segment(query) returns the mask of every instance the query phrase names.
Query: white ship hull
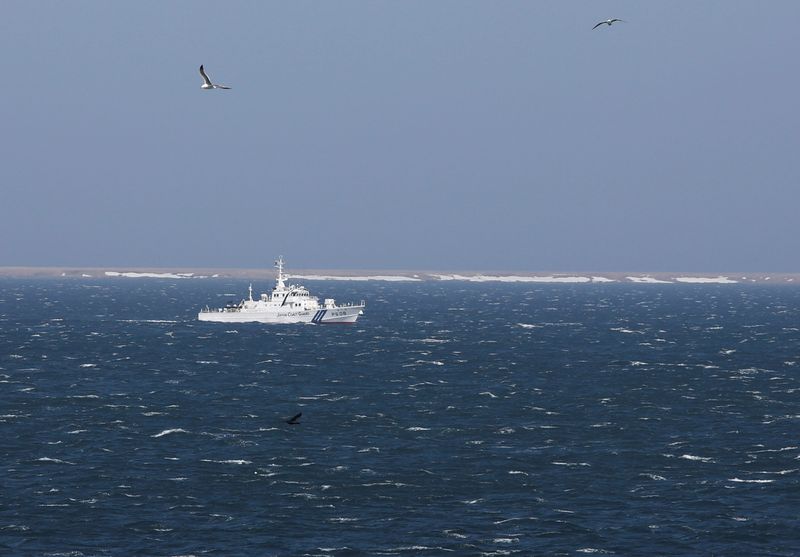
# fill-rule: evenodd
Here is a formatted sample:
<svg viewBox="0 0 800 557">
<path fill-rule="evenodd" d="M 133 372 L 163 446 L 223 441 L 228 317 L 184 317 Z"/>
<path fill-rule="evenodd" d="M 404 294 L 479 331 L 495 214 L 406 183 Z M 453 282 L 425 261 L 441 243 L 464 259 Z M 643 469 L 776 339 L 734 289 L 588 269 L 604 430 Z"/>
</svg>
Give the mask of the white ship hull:
<svg viewBox="0 0 800 557">
<path fill-rule="evenodd" d="M 198 313 L 198 321 L 229 323 L 273 323 L 280 324 L 303 323 L 326 324 L 353 324 L 363 312 L 366 302 L 337 305 L 334 299 L 327 299 L 321 304 L 316 296 L 312 296 L 307 289 L 300 285 L 286 284 L 283 272 L 283 260 L 281 256 L 276 262 L 277 274 L 276 283 L 270 292 L 262 294 L 254 300 L 252 285 L 250 285 L 248 298 L 242 300 L 238 303 L 230 303 L 222 308 L 212 309 L 207 307 Z"/>
<path fill-rule="evenodd" d="M 354 324 L 364 309 L 365 305 L 349 305 L 336 307 L 311 309 L 288 310 L 278 310 L 253 308 L 207 310 L 201 311 L 198 315 L 198 320 L 212 322 L 235 323 L 249 323 L 247 322 L 286 324 L 299 323 L 332 324 Z"/>
</svg>

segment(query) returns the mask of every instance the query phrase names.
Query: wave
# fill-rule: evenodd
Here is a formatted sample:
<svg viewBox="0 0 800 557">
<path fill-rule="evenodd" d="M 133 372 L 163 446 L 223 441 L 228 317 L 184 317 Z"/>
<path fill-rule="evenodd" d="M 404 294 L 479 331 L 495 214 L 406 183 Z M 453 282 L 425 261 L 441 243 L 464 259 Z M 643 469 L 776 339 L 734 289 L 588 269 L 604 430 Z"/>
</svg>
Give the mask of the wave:
<svg viewBox="0 0 800 557">
<path fill-rule="evenodd" d="M 697 461 L 707 463 L 711 463 L 716 462 L 710 457 L 703 457 L 687 454 L 683 454 L 679 458 L 692 461 Z"/>
<path fill-rule="evenodd" d="M 51 463 L 60 464 L 75 465 L 75 463 L 55 458 L 46 457 L 42 457 L 35 460 L 38 462 L 47 462 Z"/>
<path fill-rule="evenodd" d="M 188 431 L 181 428 L 176 428 L 172 429 L 167 429 L 160 432 L 150 436 L 153 438 L 158 438 L 176 433 L 189 433 Z"/>
</svg>

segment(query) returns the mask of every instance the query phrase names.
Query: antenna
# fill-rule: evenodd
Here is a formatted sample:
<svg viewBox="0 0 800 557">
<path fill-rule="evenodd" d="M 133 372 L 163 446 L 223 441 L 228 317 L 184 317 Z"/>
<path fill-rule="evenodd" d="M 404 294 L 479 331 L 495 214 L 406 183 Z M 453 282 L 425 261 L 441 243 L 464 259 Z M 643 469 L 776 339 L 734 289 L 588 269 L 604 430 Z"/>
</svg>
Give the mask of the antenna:
<svg viewBox="0 0 800 557">
<path fill-rule="evenodd" d="M 279 258 L 275 261 L 275 265 L 278 271 L 278 275 L 276 279 L 276 284 L 278 288 L 285 288 L 283 272 L 283 267 L 284 263 L 283 256 L 279 256 Z"/>
</svg>

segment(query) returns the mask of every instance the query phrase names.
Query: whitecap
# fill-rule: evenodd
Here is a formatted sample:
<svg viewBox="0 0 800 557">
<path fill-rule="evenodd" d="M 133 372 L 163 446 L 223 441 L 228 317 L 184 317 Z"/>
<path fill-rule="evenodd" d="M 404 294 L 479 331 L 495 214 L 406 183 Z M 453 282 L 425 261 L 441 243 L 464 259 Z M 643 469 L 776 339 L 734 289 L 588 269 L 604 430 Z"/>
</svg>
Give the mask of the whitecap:
<svg viewBox="0 0 800 557">
<path fill-rule="evenodd" d="M 157 438 L 176 433 L 189 433 L 189 432 L 181 428 L 175 428 L 173 429 L 167 429 L 162 431 L 157 434 L 151 435 L 152 438 Z"/>
<path fill-rule="evenodd" d="M 49 462 L 59 464 L 75 465 L 75 463 L 55 458 L 46 457 L 42 457 L 36 460 L 39 462 Z"/>
<path fill-rule="evenodd" d="M 727 480 L 731 482 L 744 483 L 754 483 L 759 484 L 772 483 L 776 480 L 770 479 L 749 479 L 731 478 Z"/>
<path fill-rule="evenodd" d="M 679 457 L 679 458 L 693 461 L 697 461 L 706 463 L 715 462 L 711 457 L 702 457 L 688 454 L 684 454 Z"/>
<path fill-rule="evenodd" d="M 800 447 L 796 446 L 789 446 L 778 449 L 765 449 L 753 452 L 759 453 L 780 452 L 788 451 L 792 450 L 796 450 Z M 758 446 L 762 446 L 764 445 L 760 445 Z"/>
<path fill-rule="evenodd" d="M 31 530 L 29 529 L 31 528 L 25 525 L 8 524 L 10 525 L 0 526 L 0 530 L 25 531 Z"/>
</svg>

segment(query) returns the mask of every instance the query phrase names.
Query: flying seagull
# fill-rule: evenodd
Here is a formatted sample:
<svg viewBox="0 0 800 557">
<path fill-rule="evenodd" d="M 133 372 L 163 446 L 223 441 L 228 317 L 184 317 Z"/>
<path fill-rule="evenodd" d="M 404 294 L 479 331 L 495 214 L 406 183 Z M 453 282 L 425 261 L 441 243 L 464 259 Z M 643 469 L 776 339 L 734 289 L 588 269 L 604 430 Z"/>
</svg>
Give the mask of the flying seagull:
<svg viewBox="0 0 800 557">
<path fill-rule="evenodd" d="M 202 77 L 204 82 L 201 86 L 202 89 L 231 89 L 230 87 L 218 84 L 212 83 L 210 79 L 204 70 L 203 65 L 200 65 L 199 71 Z"/>
<path fill-rule="evenodd" d="M 302 416 L 302 412 L 300 412 L 288 420 L 286 420 L 286 423 L 290 425 L 298 425 L 301 423 L 297 420 Z"/>
<path fill-rule="evenodd" d="M 592 29 L 595 29 L 600 26 L 604 24 L 611 26 L 613 23 L 618 22 L 623 22 L 625 21 L 617 18 L 613 18 L 603 21 L 602 21 L 596 24 Z"/>
</svg>

